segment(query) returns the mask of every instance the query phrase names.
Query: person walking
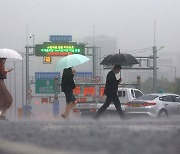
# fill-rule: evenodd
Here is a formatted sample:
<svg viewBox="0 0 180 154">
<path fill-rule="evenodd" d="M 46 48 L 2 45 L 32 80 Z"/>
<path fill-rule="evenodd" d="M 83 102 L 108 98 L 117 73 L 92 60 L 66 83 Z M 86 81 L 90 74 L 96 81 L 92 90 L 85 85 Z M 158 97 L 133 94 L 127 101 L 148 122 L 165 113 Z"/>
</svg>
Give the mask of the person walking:
<svg viewBox="0 0 180 154">
<path fill-rule="evenodd" d="M 94 119 L 98 120 L 103 112 L 108 108 L 111 103 L 112 102 L 113 102 L 118 113 L 121 119 L 125 118 L 124 117 L 124 114 L 121 108 L 120 100 L 119 99 L 117 94 L 118 88 L 118 84 L 122 82 L 121 76 L 118 81 L 116 78 L 116 74 L 120 73 L 121 67 L 120 65 L 115 65 L 111 71 L 107 74 L 105 88 L 104 93 L 107 97 L 106 96 L 106 100 L 105 102 L 97 112 L 93 118 Z"/>
<path fill-rule="evenodd" d="M 4 79 L 8 78 L 7 77 L 7 73 L 12 71 L 14 69 L 5 70 L 5 66 L 6 58 L 0 58 L 0 120 L 4 120 L 6 119 L 6 115 L 5 117 L 6 112 L 9 108 L 12 103 L 13 100 L 11 95 L 8 90 L 5 84 Z"/>
<path fill-rule="evenodd" d="M 75 72 L 75 70 L 70 67 L 71 68 L 67 68 L 63 70 L 62 80 L 61 84 L 61 88 L 62 92 L 66 93 L 65 94 L 66 100 L 66 108 L 63 114 L 61 114 L 61 117 L 65 119 L 69 119 L 69 114 L 71 109 L 76 105 L 77 101 L 73 93 L 73 90 L 76 86 L 74 82 L 74 79 L 73 79 Z"/>
</svg>

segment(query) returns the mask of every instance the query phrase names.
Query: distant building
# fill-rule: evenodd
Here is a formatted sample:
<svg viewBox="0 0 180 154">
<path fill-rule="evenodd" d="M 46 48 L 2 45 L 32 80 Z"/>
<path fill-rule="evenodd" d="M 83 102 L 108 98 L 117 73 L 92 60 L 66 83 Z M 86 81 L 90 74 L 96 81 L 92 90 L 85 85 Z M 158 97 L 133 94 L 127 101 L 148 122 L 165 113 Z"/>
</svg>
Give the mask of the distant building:
<svg viewBox="0 0 180 154">
<path fill-rule="evenodd" d="M 103 36 L 98 36 L 94 37 L 94 39 L 93 41 L 93 37 L 86 37 L 83 39 L 85 43 L 86 42 L 87 42 L 89 46 L 93 46 L 93 42 L 94 42 L 94 46 L 102 48 L 101 49 L 101 55 L 102 57 L 107 55 L 109 54 L 118 53 L 118 48 L 117 46 L 118 42 L 117 38 L 110 37 L 102 35 Z"/>
</svg>

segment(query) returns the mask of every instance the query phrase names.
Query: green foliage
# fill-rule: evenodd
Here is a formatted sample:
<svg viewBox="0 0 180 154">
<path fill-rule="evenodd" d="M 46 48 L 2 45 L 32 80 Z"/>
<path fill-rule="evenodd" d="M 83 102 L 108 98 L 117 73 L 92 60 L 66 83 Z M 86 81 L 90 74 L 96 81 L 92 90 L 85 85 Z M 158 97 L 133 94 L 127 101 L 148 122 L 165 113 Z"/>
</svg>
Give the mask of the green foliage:
<svg viewBox="0 0 180 154">
<path fill-rule="evenodd" d="M 175 82 L 173 82 L 175 81 L 171 82 L 166 79 L 162 79 L 164 80 L 158 80 L 157 83 L 157 91 L 158 93 L 160 89 L 163 89 L 164 92 L 171 93 L 175 93 L 175 87 L 176 89 L 175 84 Z"/>
</svg>

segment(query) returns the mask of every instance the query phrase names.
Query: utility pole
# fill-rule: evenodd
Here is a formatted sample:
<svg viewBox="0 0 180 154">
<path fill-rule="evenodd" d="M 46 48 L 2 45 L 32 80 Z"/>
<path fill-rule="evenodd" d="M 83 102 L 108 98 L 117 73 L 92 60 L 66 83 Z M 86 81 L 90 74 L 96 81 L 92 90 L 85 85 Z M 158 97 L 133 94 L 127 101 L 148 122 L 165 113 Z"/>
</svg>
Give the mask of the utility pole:
<svg viewBox="0 0 180 154">
<path fill-rule="evenodd" d="M 97 72 L 97 59 L 96 52 L 96 48 L 97 47 L 93 46 L 93 78 L 94 80 L 97 75 L 96 70 Z"/>
<path fill-rule="evenodd" d="M 157 91 L 157 48 L 155 45 L 153 48 L 153 92 L 156 93 Z"/>
<path fill-rule="evenodd" d="M 157 54 L 156 39 L 156 21 L 154 21 L 154 40 L 153 55 L 153 92 L 156 93 L 157 91 Z"/>
<path fill-rule="evenodd" d="M 97 65 L 97 61 L 96 52 L 95 41 L 95 37 L 94 39 L 95 35 L 95 27 L 93 24 L 93 41 L 92 39 L 93 43 L 92 41 L 93 45 L 93 78 L 94 80 L 97 75 L 96 71 L 97 67 L 96 69 Z"/>
</svg>

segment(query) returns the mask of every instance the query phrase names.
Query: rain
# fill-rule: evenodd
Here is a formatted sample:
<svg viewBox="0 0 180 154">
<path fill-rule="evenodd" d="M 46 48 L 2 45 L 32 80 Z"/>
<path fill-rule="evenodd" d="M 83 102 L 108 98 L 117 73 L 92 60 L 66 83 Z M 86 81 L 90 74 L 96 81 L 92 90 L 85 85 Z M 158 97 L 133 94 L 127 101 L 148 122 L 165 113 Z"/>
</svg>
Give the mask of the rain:
<svg viewBox="0 0 180 154">
<path fill-rule="evenodd" d="M 125 115 L 127 109 L 127 119 L 120 119 L 112 103 L 109 107 L 101 116 L 99 120 L 94 120 L 93 117 L 106 99 L 102 92 L 106 80 L 106 76 L 113 67 L 100 64 L 107 55 L 114 54 L 129 54 L 136 58 L 138 62 L 128 66 L 122 66 L 121 72 L 116 75 L 116 79 L 122 78 L 122 82 L 119 86 L 125 88 L 131 88 L 140 90 L 144 95 L 154 93 L 160 94 L 167 93 L 180 95 L 180 73 L 178 67 L 180 64 L 180 47 L 179 43 L 180 35 L 179 29 L 180 25 L 180 1 L 176 0 L 157 0 L 155 1 L 145 0 L 47 0 L 0 0 L 0 51 L 6 49 L 10 49 L 18 52 L 18 58 L 7 57 L 5 69 L 13 69 L 4 81 L 13 98 L 12 106 L 8 110 L 6 115 L 8 120 L 0 120 L 0 153 L 5 154 L 47 154 L 52 153 L 69 154 L 73 153 L 82 154 L 104 154 L 115 153 L 130 154 L 134 153 L 145 154 L 170 154 L 179 154 L 180 150 L 179 146 L 180 142 L 180 102 L 172 114 L 168 111 L 167 118 L 161 119 L 153 112 L 145 116 L 129 116 L 127 105 L 124 99 L 120 99 Z M 64 94 L 59 87 L 63 71 L 62 68 L 57 69 L 57 64 L 65 55 L 68 50 L 71 54 L 81 51 L 89 60 L 82 64 L 74 66 L 76 73 L 74 77 L 76 86 L 75 96 L 81 103 L 70 111 L 70 120 L 65 120 L 61 116 L 66 107 L 66 99 Z M 67 48 L 61 54 L 57 55 L 57 52 L 61 52 L 63 48 Z M 61 37 L 61 41 L 53 40 L 56 37 Z M 54 80 L 55 75 L 58 79 L 58 85 Z M 74 45 L 81 48 L 73 50 Z M 46 55 L 51 50 L 50 56 Z M 135 92 L 131 95 L 135 98 Z M 90 102 L 85 104 L 81 102 Z M 55 44 L 50 45 L 54 41 Z M 4 56 L 0 53 L 0 57 Z M 63 67 L 61 63 L 59 67 Z M 146 101 L 143 105 L 147 105 Z"/>
</svg>

